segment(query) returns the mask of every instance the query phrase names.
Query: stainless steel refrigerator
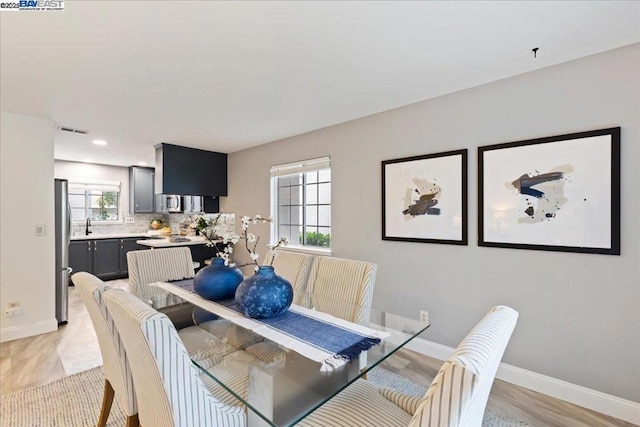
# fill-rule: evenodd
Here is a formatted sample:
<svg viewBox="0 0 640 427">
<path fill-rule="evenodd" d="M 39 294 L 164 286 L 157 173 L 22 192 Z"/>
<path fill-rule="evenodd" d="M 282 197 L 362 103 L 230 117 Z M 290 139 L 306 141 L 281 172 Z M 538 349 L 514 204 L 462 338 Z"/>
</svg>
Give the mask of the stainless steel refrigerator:
<svg viewBox="0 0 640 427">
<path fill-rule="evenodd" d="M 69 247 L 71 232 L 71 214 L 68 196 L 68 181 L 63 179 L 55 179 L 54 191 L 55 193 L 55 275 L 56 317 L 59 324 L 66 324 L 68 321 L 68 296 L 69 276 L 71 272 L 69 265 Z"/>
</svg>

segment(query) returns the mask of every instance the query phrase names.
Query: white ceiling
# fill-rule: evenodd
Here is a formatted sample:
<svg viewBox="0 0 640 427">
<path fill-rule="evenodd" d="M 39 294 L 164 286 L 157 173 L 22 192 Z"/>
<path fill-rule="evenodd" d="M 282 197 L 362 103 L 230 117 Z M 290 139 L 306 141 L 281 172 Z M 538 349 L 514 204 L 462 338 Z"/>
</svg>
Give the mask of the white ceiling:
<svg viewBox="0 0 640 427">
<path fill-rule="evenodd" d="M 89 137 L 56 132 L 55 158 L 73 160 L 92 158 L 95 162 L 127 166 L 143 160 L 153 165 L 153 144 L 165 142 L 225 152 L 231 152 L 339 123 L 640 41 L 640 1 L 521 2 L 268 2 L 66 1 L 64 12 L 2 12 L 0 30 L 1 109 L 50 118 L 61 125 L 90 130 Z M 98 138 L 108 140 L 108 147 L 96 147 L 88 141 Z M 540 47 L 537 60 L 532 57 L 531 48 Z"/>
</svg>

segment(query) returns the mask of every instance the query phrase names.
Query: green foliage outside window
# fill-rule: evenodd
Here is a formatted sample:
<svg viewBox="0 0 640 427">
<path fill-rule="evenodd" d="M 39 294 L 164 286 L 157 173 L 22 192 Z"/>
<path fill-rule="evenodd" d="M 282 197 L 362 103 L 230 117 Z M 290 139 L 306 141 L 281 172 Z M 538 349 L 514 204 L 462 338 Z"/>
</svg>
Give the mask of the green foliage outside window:
<svg viewBox="0 0 640 427">
<path fill-rule="evenodd" d="M 94 219 L 99 220 L 109 220 L 109 215 L 106 208 L 117 208 L 118 204 L 118 192 L 104 191 L 102 195 L 97 201 L 100 211 L 97 217 L 94 217 Z"/>
<path fill-rule="evenodd" d="M 330 247 L 330 234 L 326 234 L 317 232 L 306 232 L 306 243 L 302 241 L 302 235 L 300 243 L 303 244 L 322 247 Z"/>
</svg>

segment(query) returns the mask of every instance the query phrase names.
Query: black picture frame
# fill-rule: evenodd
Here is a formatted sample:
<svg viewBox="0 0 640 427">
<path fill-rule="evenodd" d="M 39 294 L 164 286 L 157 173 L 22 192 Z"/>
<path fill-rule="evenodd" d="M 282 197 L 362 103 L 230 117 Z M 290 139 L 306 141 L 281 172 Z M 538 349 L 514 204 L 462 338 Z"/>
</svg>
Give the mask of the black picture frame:
<svg viewBox="0 0 640 427">
<path fill-rule="evenodd" d="M 621 127 L 609 128 L 478 147 L 478 246 L 489 247 L 615 255 L 620 255 L 620 151 Z"/>
<path fill-rule="evenodd" d="M 468 245 L 467 190 L 468 149 L 450 151 L 381 161 L 382 193 L 382 240 L 427 243 L 462 245 Z"/>
</svg>

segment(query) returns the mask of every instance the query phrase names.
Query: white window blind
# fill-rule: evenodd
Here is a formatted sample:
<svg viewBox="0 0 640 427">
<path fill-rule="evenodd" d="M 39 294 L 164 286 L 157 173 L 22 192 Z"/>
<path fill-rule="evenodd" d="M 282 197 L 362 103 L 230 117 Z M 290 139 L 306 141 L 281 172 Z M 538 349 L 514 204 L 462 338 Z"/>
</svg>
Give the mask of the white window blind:
<svg viewBox="0 0 640 427">
<path fill-rule="evenodd" d="M 321 157 L 323 158 L 312 159 L 299 162 L 279 165 L 271 167 L 271 177 L 287 175 L 322 169 L 330 169 L 330 157 Z"/>
</svg>

